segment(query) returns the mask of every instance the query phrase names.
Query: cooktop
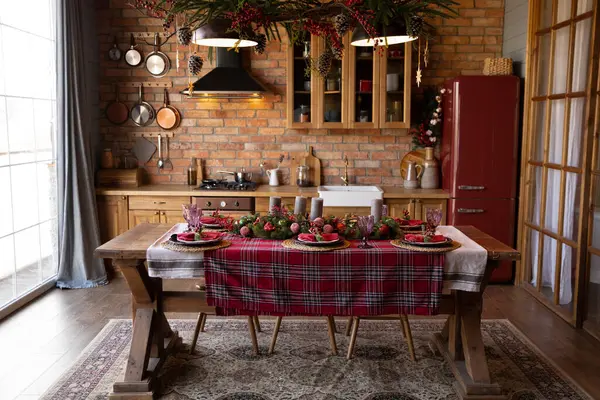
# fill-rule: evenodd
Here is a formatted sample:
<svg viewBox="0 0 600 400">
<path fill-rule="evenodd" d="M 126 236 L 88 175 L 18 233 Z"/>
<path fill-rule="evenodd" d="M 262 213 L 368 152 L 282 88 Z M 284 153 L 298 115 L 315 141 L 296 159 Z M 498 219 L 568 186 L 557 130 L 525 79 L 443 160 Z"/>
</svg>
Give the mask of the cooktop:
<svg viewBox="0 0 600 400">
<path fill-rule="evenodd" d="M 208 191 L 255 191 L 258 185 L 254 182 L 248 182 L 238 183 L 234 181 L 219 180 L 213 179 L 206 179 L 202 181 L 200 186 L 193 190 Z"/>
</svg>

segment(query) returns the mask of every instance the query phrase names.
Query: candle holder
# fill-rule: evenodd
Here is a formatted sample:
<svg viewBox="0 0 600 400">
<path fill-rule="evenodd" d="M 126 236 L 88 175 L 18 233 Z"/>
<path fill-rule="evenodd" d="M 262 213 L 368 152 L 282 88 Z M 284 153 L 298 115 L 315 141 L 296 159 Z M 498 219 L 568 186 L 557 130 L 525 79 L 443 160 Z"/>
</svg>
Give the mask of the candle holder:
<svg viewBox="0 0 600 400">
<path fill-rule="evenodd" d="M 363 249 L 369 249 L 374 247 L 368 243 L 368 239 L 371 234 L 373 230 L 374 224 L 374 218 L 373 214 L 368 216 L 358 216 L 357 221 L 357 225 L 361 235 L 362 239 L 361 244 L 357 247 Z"/>
</svg>

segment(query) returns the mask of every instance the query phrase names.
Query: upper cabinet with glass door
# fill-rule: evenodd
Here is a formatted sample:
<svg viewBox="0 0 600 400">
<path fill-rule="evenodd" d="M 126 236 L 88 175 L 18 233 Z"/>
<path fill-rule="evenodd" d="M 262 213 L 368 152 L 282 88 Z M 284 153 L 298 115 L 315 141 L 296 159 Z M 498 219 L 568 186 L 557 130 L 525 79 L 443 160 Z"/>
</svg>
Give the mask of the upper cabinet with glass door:
<svg viewBox="0 0 600 400">
<path fill-rule="evenodd" d="M 411 50 L 412 42 L 393 45 L 384 50 L 379 62 L 380 67 L 379 72 L 380 76 L 379 107 L 379 126 L 382 128 L 410 128 L 411 70 Z"/>
<path fill-rule="evenodd" d="M 349 113 L 349 128 L 361 128 L 370 129 L 379 127 L 379 111 L 380 69 L 379 65 L 380 61 L 377 50 L 372 47 L 364 47 L 348 46 L 345 51 L 344 56 L 348 58 L 349 66 L 348 70 L 349 74 L 348 79 L 348 93 L 347 97 Z"/>
<path fill-rule="evenodd" d="M 297 42 L 288 48 L 287 93 L 287 119 L 289 128 L 295 128 L 304 129 L 317 127 L 316 113 L 314 112 L 317 108 L 317 93 L 319 84 L 319 80 L 316 75 L 310 69 L 311 58 L 315 60 L 318 55 L 318 42 L 316 38 L 309 35 L 304 39 Z"/>
<path fill-rule="evenodd" d="M 317 88 L 317 101 L 315 113 L 315 117 L 317 120 L 317 128 L 343 129 L 348 127 L 348 102 L 346 98 L 348 94 L 348 57 L 345 56 L 340 59 L 333 58 L 329 74 L 325 77 L 320 77 L 316 71 L 314 76 L 319 76 L 319 84 Z M 330 45 L 323 39 L 319 37 L 318 44 L 319 54 L 322 54 Z M 349 38 L 347 35 L 342 42 L 346 50 L 349 46 Z"/>
</svg>

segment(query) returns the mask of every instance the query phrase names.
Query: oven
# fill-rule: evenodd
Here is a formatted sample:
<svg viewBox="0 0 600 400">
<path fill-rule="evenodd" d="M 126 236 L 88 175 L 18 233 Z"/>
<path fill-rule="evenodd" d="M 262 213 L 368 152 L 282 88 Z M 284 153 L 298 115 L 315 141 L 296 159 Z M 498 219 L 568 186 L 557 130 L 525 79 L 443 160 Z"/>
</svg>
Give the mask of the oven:
<svg viewBox="0 0 600 400">
<path fill-rule="evenodd" d="M 203 213 L 211 213 L 214 211 L 219 210 L 221 214 L 235 218 L 239 218 L 239 217 L 254 213 L 255 207 L 255 201 L 254 197 L 228 197 L 213 196 L 209 197 L 195 197 L 193 198 L 199 209 L 203 209 Z"/>
</svg>

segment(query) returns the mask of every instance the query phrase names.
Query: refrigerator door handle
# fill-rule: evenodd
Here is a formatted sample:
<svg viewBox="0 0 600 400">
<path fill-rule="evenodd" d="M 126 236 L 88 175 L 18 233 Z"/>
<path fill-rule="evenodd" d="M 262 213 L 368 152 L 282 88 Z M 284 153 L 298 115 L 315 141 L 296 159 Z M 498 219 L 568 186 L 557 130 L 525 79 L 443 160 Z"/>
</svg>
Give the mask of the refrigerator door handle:
<svg viewBox="0 0 600 400">
<path fill-rule="evenodd" d="M 465 213 L 469 214 L 482 213 L 486 211 L 484 209 L 468 208 L 458 208 L 457 211 L 459 213 Z"/>
<path fill-rule="evenodd" d="M 485 188 L 485 186 L 481 186 L 463 185 L 459 185 L 458 188 L 460 190 L 467 190 L 471 191 L 484 190 Z"/>
</svg>

